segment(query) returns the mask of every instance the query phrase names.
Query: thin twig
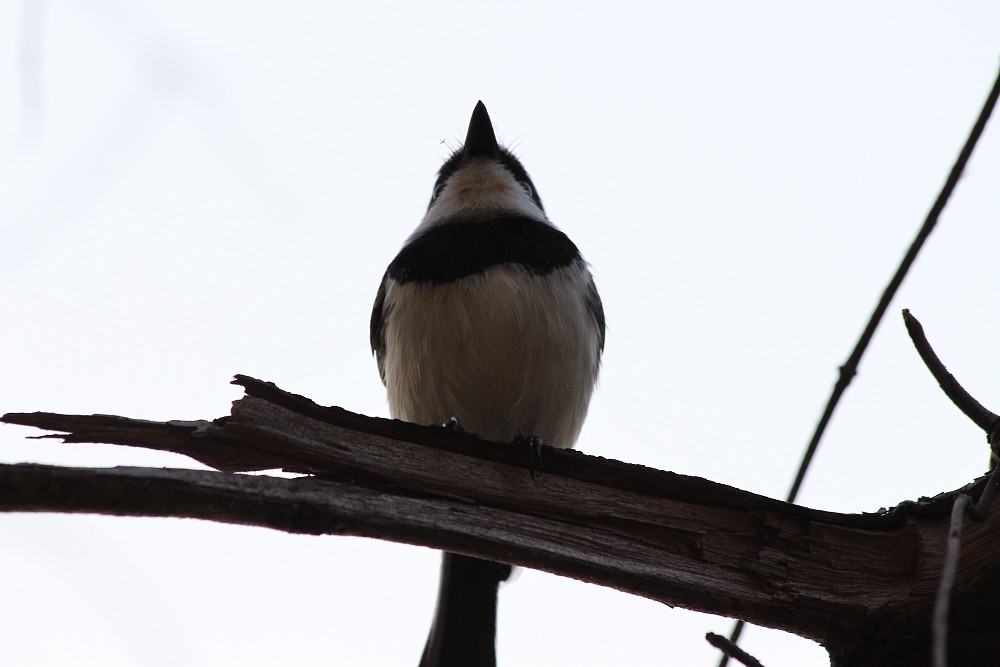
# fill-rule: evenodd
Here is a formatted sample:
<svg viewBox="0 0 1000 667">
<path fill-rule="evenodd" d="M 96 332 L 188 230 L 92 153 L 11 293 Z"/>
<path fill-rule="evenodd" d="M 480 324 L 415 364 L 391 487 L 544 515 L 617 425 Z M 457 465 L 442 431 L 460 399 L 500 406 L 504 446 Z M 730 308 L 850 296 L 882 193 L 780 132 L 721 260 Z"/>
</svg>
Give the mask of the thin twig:
<svg viewBox="0 0 1000 667">
<path fill-rule="evenodd" d="M 967 140 L 953 166 L 943 187 L 925 219 L 923 224 L 881 297 L 852 353 L 840 370 L 840 374 L 820 421 L 806 451 L 788 497 L 788 502 L 794 501 L 829 420 L 841 396 L 855 375 L 861 358 L 884 314 L 923 245 L 935 226 L 939 217 L 955 188 L 990 117 L 1000 94 L 1000 70 L 998 75 Z"/>
<path fill-rule="evenodd" d="M 889 305 L 923 245 L 930 234 L 956 186 L 989 119 L 1000 95 L 1000 70 L 975 123 L 938 196 L 894 275 L 885 289 L 862 334 L 847 361 L 839 368 L 839 375 L 819 422 L 804 454 L 794 481 L 787 497 L 788 502 L 794 502 L 826 428 L 840 399 L 855 375 L 860 361 Z M 743 628 L 743 621 L 736 621 L 730 636 L 732 641 L 737 640 Z M 727 667 L 728 656 L 723 655 L 718 667 Z"/>
<path fill-rule="evenodd" d="M 945 560 L 934 605 L 932 625 L 932 662 L 934 667 L 947 667 L 947 643 L 950 603 L 958 566 L 964 518 L 967 513 L 976 520 L 981 521 L 985 519 L 996 492 L 998 466 L 994 468 L 977 503 L 972 503 L 971 497 L 966 494 L 959 494 L 953 505 Z M 986 408 L 973 397 L 947 369 L 930 344 L 918 319 L 904 308 L 903 316 L 907 331 L 921 358 L 949 399 L 968 417 L 981 428 L 985 430 L 993 448 L 1000 417 Z"/>
<path fill-rule="evenodd" d="M 908 333 L 921 358 L 947 396 L 964 414 L 989 435 L 996 425 L 1000 417 L 986 408 L 967 392 L 947 369 L 931 346 L 919 321 L 907 308 L 902 311 L 905 325 Z"/>
<path fill-rule="evenodd" d="M 947 667 L 947 648 L 948 618 L 951 596 L 958 564 L 964 516 L 971 499 L 967 494 L 961 494 L 956 499 L 953 506 L 947 544 L 947 553 L 934 605 L 932 628 L 932 653 L 933 667 Z"/>
<path fill-rule="evenodd" d="M 763 667 L 763 665 L 755 658 L 740 648 L 729 639 L 709 631 L 706 635 L 706 640 L 714 647 L 720 650 L 728 657 L 730 657 L 749 667 Z"/>
<path fill-rule="evenodd" d="M 733 646 L 737 646 L 737 643 L 741 635 L 745 625 L 745 620 L 740 619 L 735 622 L 732 630 L 730 634 L 729 641 Z M 727 667 L 730 657 L 727 653 L 723 651 L 718 664 L 718 667 Z"/>
<path fill-rule="evenodd" d="M 1000 470 L 1000 466 L 996 466 L 993 470 L 980 496 L 979 500 L 968 508 L 969 515 L 976 521 L 984 521 L 991 505 L 995 497 L 998 486 L 1000 486 L 1000 479 L 998 479 L 998 470 Z"/>
<path fill-rule="evenodd" d="M 978 521 L 984 520 L 995 495 L 1000 467 L 994 468 L 978 502 L 974 503 L 969 495 L 963 493 L 957 496 L 952 507 L 945 560 L 934 604 L 932 619 L 932 667 L 947 667 L 947 645 L 950 604 L 959 561 L 964 520 L 966 514 Z"/>
<path fill-rule="evenodd" d="M 903 317 L 908 333 L 922 359 L 948 398 L 971 420 L 986 432 L 991 451 L 996 455 L 1000 430 L 1000 416 L 987 409 L 972 396 L 947 369 L 930 344 L 919 321 L 908 309 L 903 309 Z M 982 521 L 996 491 L 997 485 L 995 481 L 997 466 L 993 465 L 994 472 L 986 486 L 977 503 L 969 508 L 970 515 L 978 521 Z"/>
</svg>

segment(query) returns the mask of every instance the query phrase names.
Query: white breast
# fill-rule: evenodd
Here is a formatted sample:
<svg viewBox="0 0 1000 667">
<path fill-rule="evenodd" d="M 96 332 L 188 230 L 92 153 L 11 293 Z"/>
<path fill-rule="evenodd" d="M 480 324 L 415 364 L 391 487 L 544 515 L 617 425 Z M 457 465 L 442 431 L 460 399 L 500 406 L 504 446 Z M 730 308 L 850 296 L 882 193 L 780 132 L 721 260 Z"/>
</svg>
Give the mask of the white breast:
<svg viewBox="0 0 1000 667">
<path fill-rule="evenodd" d="M 385 379 L 392 416 L 407 421 L 429 424 L 442 423 L 454 416 L 467 431 L 489 439 L 509 441 L 519 433 L 539 436 L 546 445 L 569 447 L 575 443 L 586 415 L 599 364 L 598 327 L 585 302 L 589 273 L 582 261 L 540 277 L 511 264 L 493 267 L 483 273 L 445 284 L 407 283 L 401 285 L 391 280 L 386 284 Z"/>
<path fill-rule="evenodd" d="M 475 219 L 477 215 L 493 216 L 499 211 L 522 216 L 549 224 L 545 214 L 518 183 L 507 169 L 492 161 L 479 160 L 466 164 L 448 180 L 444 190 L 427 212 L 425 216 L 410 238 L 416 237 L 432 227 L 452 221 L 463 221 Z"/>
</svg>

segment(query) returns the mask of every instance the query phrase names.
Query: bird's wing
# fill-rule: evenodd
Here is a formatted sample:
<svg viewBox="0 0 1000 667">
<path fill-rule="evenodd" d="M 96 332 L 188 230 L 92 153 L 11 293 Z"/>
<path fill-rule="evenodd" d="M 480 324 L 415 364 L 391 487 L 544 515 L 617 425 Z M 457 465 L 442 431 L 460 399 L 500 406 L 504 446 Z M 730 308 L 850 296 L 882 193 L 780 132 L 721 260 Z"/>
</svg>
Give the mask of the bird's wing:
<svg viewBox="0 0 1000 667">
<path fill-rule="evenodd" d="M 385 384 L 385 322 L 387 315 L 385 304 L 386 285 L 389 278 L 387 271 L 378 289 L 373 307 L 370 324 L 370 342 L 372 350 L 376 358 L 381 379 Z"/>
</svg>

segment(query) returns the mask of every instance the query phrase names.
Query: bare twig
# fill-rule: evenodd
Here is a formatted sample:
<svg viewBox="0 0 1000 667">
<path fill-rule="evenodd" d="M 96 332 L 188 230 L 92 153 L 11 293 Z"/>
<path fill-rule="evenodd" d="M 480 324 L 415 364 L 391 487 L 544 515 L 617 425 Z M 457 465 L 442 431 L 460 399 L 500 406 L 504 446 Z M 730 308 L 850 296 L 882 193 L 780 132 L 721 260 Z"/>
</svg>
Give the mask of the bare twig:
<svg viewBox="0 0 1000 667">
<path fill-rule="evenodd" d="M 977 521 L 984 521 L 996 492 L 999 467 L 995 467 L 977 503 L 972 503 L 971 497 L 963 492 L 955 499 L 952 510 L 945 562 L 943 567 L 935 600 L 932 624 L 932 659 L 934 667 L 947 667 L 947 642 L 950 605 L 959 559 L 964 518 L 967 513 Z M 903 317 L 908 333 L 922 359 L 946 395 L 965 415 L 986 432 L 992 448 L 994 447 L 1000 417 L 986 408 L 973 397 L 947 369 L 928 341 L 921 324 L 907 309 L 903 309 Z"/>
<path fill-rule="evenodd" d="M 988 441 L 995 460 L 1000 442 L 1000 416 L 987 409 L 968 392 L 947 369 L 930 344 L 919 321 L 908 309 L 903 309 L 903 317 L 908 333 L 921 358 L 950 400 L 972 421 L 986 432 Z M 981 521 L 996 491 L 996 485 L 992 476 L 977 504 L 969 508 L 970 516 Z M 994 459 L 992 463 L 995 472 L 997 467 Z"/>
<path fill-rule="evenodd" d="M 923 245 L 933 230 L 941 213 L 958 183 L 963 172 L 1000 96 L 1000 70 L 998 75 L 979 115 L 939 194 L 912 243 L 882 295 L 851 355 L 840 369 L 840 375 L 804 456 L 795 480 L 788 495 L 788 501 L 793 503 L 828 422 L 841 396 L 856 373 L 860 360 L 884 314 Z"/>
<path fill-rule="evenodd" d="M 734 659 L 748 667 L 764 667 L 757 659 L 740 648 L 729 639 L 709 631 L 706 635 L 706 640 L 714 647 L 722 651 L 725 655 Z"/>
<path fill-rule="evenodd" d="M 921 324 L 908 310 L 904 308 L 903 315 L 907 330 L 919 354 L 945 393 L 961 411 L 986 432 L 991 451 L 990 468 L 996 468 L 1000 463 L 1000 417 L 983 406 L 967 392 L 947 370 L 934 351 L 927 340 Z M 994 486 L 989 485 L 986 494 L 992 494 Z M 973 517 L 978 517 L 978 509 L 973 508 Z"/>
<path fill-rule="evenodd" d="M 745 626 L 745 621 L 742 619 L 738 619 L 734 624 L 730 634 L 729 640 L 732 645 L 736 646 L 739 639 Z M 727 653 L 723 651 L 718 664 L 721 667 L 727 667 L 730 657 Z"/>
<path fill-rule="evenodd" d="M 794 502 L 823 435 L 835 409 L 848 386 L 856 374 L 860 361 L 887 309 L 920 250 L 932 231 L 957 184 L 987 123 L 1000 96 L 1000 70 L 977 119 L 937 198 L 891 280 L 886 287 L 863 332 L 847 361 L 839 369 L 839 375 L 822 415 L 804 454 L 792 486 L 787 496 L 787 502 Z M 730 636 L 731 641 L 736 642 L 742 630 L 743 621 L 736 621 Z M 728 656 L 723 655 L 718 667 L 727 667 Z"/>
<path fill-rule="evenodd" d="M 990 411 L 969 394 L 948 370 L 933 349 L 927 339 L 921 324 L 907 309 L 902 310 L 905 325 L 908 333 L 921 358 L 950 400 L 968 417 L 989 435 L 1000 420 L 1000 416 Z"/>
<path fill-rule="evenodd" d="M 932 628 L 932 655 L 934 667 L 947 667 L 947 649 L 948 619 L 951 596 L 958 564 L 965 511 L 971 500 L 968 495 L 960 494 L 954 502 L 948 538 L 947 553 L 934 605 Z"/>
<path fill-rule="evenodd" d="M 974 519 L 978 521 L 982 521 L 986 519 L 990 507 L 995 497 L 998 486 L 1000 486 L 1000 479 L 998 479 L 998 470 L 1000 470 L 1000 466 L 996 466 L 993 470 L 977 502 L 968 508 L 969 515 Z"/>
</svg>

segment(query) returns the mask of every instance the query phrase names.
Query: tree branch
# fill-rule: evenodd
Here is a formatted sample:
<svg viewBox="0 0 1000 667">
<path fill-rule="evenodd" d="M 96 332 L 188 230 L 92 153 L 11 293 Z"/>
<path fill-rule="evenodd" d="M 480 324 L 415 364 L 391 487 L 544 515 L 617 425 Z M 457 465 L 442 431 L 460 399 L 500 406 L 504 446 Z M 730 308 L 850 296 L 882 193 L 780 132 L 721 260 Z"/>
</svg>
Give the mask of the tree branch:
<svg viewBox="0 0 1000 667">
<path fill-rule="evenodd" d="M 266 527 L 298 533 L 356 535 L 417 544 L 544 570 L 698 611 L 745 618 L 756 624 L 783 629 L 824 643 L 836 660 L 860 652 L 866 641 L 883 642 L 895 632 L 914 654 L 929 655 L 928 625 L 934 592 L 945 554 L 952 495 L 946 495 L 877 514 L 847 515 L 804 508 L 700 479 L 558 449 L 544 448 L 544 469 L 531 478 L 532 456 L 528 448 L 480 440 L 467 434 L 358 415 L 338 408 L 327 408 L 251 378 L 237 377 L 248 394 L 234 404 L 231 416 L 213 421 L 161 423 L 99 415 L 9 414 L 2 421 L 64 432 L 64 441 L 123 444 L 179 452 L 226 471 L 284 468 L 309 475 L 290 479 L 206 471 L 121 468 L 92 470 L 24 464 L 0 466 L 0 510 L 82 512 L 137 516 L 179 516 Z M 993 564 L 1000 545 L 1000 517 L 968 525 L 953 600 L 953 614 L 963 614 L 971 590 L 1000 592 L 1000 572 Z M 923 624 L 917 638 L 894 630 L 918 617 Z M 981 482 L 963 491 L 978 498 Z"/>
<path fill-rule="evenodd" d="M 706 634 L 706 640 L 714 647 L 718 649 L 725 655 L 736 660 L 747 667 L 763 667 L 763 665 L 755 658 L 737 646 L 733 641 L 715 633 L 710 632 Z"/>
<path fill-rule="evenodd" d="M 893 276 L 885 288 L 863 331 L 849 357 L 839 369 L 839 374 L 827 403 L 804 453 L 795 477 L 786 499 L 793 503 L 796 498 L 826 429 L 841 398 L 857 373 L 860 362 L 887 309 L 924 244 L 936 225 L 939 218 L 956 187 L 1000 97 L 1000 70 L 972 129 L 935 201 Z M 735 644 L 741 633 L 744 621 L 740 620 L 735 623 L 730 635 L 730 641 Z M 718 667 L 727 667 L 728 656 L 723 654 Z"/>
<path fill-rule="evenodd" d="M 905 325 L 910 338 L 923 361 L 948 398 L 974 423 L 990 435 L 1000 421 L 1000 417 L 986 408 L 970 394 L 947 369 L 931 346 L 918 319 L 907 309 L 902 310 Z"/>
<path fill-rule="evenodd" d="M 804 455 L 791 489 L 787 497 L 790 502 L 794 501 L 826 427 L 842 395 L 856 374 L 861 359 L 887 309 L 922 247 L 933 230 L 958 183 L 1000 97 L 1000 70 L 996 78 L 973 127 L 952 167 L 944 184 L 922 225 L 885 289 L 864 330 L 847 361 L 840 368 L 838 378 L 822 416 Z"/>
</svg>

